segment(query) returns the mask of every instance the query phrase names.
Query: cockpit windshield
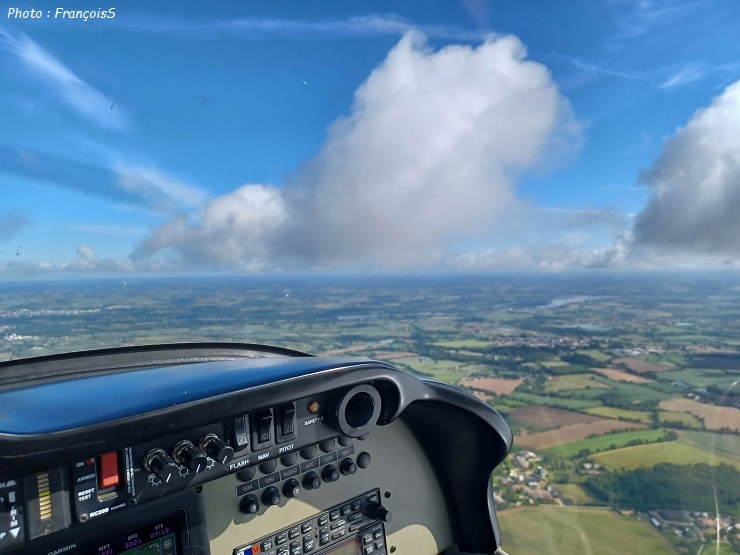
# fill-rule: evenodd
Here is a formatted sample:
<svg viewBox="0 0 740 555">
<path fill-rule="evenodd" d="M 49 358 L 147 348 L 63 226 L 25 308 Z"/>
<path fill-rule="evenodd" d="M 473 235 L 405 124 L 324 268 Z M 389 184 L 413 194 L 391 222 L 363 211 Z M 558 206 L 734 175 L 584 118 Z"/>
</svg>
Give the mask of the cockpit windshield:
<svg viewBox="0 0 740 555">
<path fill-rule="evenodd" d="M 386 361 L 414 375 L 466 388 L 502 414 L 515 434 L 511 454 L 491 477 L 504 549 L 513 553 L 740 554 L 740 68 L 740 3 L 733 0 L 579 0 L 565 3 L 468 0 L 419 3 L 359 2 L 203 3 L 116 1 L 106 5 L 18 2 L 0 7 L 0 385 L 3 361 L 112 347 L 197 342 L 263 344 L 330 356 L 360 356 Z"/>
</svg>

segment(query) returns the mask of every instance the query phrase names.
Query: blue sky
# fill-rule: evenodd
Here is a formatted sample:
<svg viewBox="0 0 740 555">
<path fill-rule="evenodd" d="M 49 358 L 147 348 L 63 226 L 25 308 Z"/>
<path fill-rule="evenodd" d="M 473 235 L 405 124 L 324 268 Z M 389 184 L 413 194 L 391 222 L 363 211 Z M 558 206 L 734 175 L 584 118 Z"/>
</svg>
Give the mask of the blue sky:
<svg viewBox="0 0 740 555">
<path fill-rule="evenodd" d="M 740 4 L 732 0 L 680 1 L 641 0 L 402 2 L 148 3 L 129 1 L 109 4 L 116 17 L 85 20 L 59 16 L 49 2 L 13 4 L 13 8 L 41 10 L 41 19 L 24 19 L 0 12 L 0 191 L 0 272 L 6 275 L 54 271 L 141 272 L 427 269 L 734 267 L 740 259 L 740 229 L 734 218 L 740 202 L 740 94 Z M 90 9 L 81 1 L 65 10 Z"/>
</svg>

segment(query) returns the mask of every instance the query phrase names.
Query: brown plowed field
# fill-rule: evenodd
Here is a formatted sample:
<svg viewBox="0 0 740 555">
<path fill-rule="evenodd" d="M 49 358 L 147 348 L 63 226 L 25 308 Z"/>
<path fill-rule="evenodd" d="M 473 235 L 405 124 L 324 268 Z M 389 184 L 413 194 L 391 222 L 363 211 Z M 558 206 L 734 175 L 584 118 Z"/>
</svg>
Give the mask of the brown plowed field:
<svg viewBox="0 0 740 555">
<path fill-rule="evenodd" d="M 591 369 L 610 379 L 617 381 L 621 381 L 635 383 L 644 383 L 652 381 L 652 380 L 631 374 L 620 370 L 608 368 L 593 368 Z"/>
<path fill-rule="evenodd" d="M 460 382 L 463 386 L 470 388 L 478 389 L 494 393 L 498 395 L 507 395 L 513 392 L 523 381 L 523 379 L 484 378 L 480 378 L 478 379 L 467 379 Z"/>
<path fill-rule="evenodd" d="M 736 430 L 740 430 L 740 409 L 733 407 L 719 406 L 702 403 L 690 399 L 682 398 L 660 401 L 660 408 L 664 410 L 682 412 L 689 412 L 704 420 L 704 424 L 707 429 L 717 429 L 728 428 Z"/>
<path fill-rule="evenodd" d="M 541 428 L 557 428 L 568 425 L 589 423 L 604 419 L 602 417 L 561 409 L 535 405 L 515 409 L 509 412 L 510 416 L 518 420 L 538 426 Z"/>
<path fill-rule="evenodd" d="M 516 442 L 519 447 L 526 447 L 536 450 L 586 438 L 593 435 L 599 435 L 618 430 L 627 430 L 644 428 L 648 425 L 636 423 L 606 419 L 601 419 L 595 422 L 574 424 L 565 426 L 555 429 L 537 433 L 517 436 Z"/>
</svg>

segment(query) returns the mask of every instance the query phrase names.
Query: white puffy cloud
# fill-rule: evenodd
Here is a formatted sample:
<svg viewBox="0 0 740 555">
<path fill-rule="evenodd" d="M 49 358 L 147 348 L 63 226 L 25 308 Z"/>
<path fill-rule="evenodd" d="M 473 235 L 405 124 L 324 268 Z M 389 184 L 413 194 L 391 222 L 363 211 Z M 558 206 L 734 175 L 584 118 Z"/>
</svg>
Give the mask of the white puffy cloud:
<svg viewBox="0 0 740 555">
<path fill-rule="evenodd" d="M 63 263 L 55 267 L 48 264 L 43 264 L 39 265 L 39 271 L 43 271 L 58 270 L 66 272 L 100 272 L 127 273 L 133 271 L 134 267 L 131 261 L 126 260 L 100 259 L 94 249 L 86 245 L 80 245 L 76 250 L 77 259 L 73 261 Z"/>
<path fill-rule="evenodd" d="M 740 132 L 740 80 L 729 87 L 706 108 L 697 111 L 685 127 L 679 129 L 665 144 L 662 152 L 651 169 L 644 173 L 643 180 L 653 193 L 647 206 L 637 217 L 634 230 L 636 244 L 707 254 L 730 256 L 740 255 Z"/>
<path fill-rule="evenodd" d="M 476 251 L 471 251 L 445 257 L 443 267 L 455 270 L 522 270 L 545 271 L 561 271 L 579 269 L 617 269 L 642 267 L 638 259 L 632 259 L 631 234 L 627 232 L 618 237 L 611 245 L 600 247 L 588 247 L 563 241 L 539 242 L 532 244 L 518 244 L 504 248 L 488 248 Z"/>
<path fill-rule="evenodd" d="M 489 236 L 501 217 L 519 205 L 512 183 L 518 174 L 539 165 L 550 151 L 576 144 L 579 129 L 545 66 L 528 60 L 523 46 L 515 36 L 492 38 L 477 47 L 454 45 L 433 51 L 419 33 L 407 33 L 356 91 L 350 114 L 332 124 L 321 150 L 281 187 L 249 185 L 208 203 L 198 221 L 169 220 L 143 244 L 137 255 L 147 255 L 171 247 L 197 259 L 240 267 L 260 265 L 330 267 L 379 263 L 389 266 L 421 267 L 439 263 L 447 249 L 462 237 Z"/>
<path fill-rule="evenodd" d="M 280 191 L 273 187 L 258 185 L 246 185 L 229 194 L 215 199 L 207 204 L 199 221 L 194 224 L 183 217 L 171 219 L 162 226 L 138 249 L 135 258 L 141 260 L 153 252 L 170 247 L 177 249 L 187 258 L 191 257 L 203 262 L 229 265 L 240 268 L 260 270 L 265 268 L 269 246 L 273 241 L 272 235 L 286 222 L 286 207 Z"/>
</svg>

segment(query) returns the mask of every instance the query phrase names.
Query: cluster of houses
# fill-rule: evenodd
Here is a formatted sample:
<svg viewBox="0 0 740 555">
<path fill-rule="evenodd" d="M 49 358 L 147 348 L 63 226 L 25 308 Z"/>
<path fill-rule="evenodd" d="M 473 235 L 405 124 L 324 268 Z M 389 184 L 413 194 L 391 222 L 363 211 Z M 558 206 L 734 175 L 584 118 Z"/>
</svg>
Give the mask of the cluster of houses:
<svg viewBox="0 0 740 555">
<path fill-rule="evenodd" d="M 664 532 L 673 533 L 683 538 L 693 541 L 697 540 L 703 543 L 715 539 L 718 528 L 723 539 L 734 538 L 736 542 L 740 544 L 740 522 L 736 522 L 733 518 L 726 516 L 713 516 L 705 512 L 699 512 L 668 510 L 651 511 L 646 515 L 653 526 Z"/>
</svg>

